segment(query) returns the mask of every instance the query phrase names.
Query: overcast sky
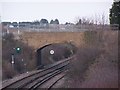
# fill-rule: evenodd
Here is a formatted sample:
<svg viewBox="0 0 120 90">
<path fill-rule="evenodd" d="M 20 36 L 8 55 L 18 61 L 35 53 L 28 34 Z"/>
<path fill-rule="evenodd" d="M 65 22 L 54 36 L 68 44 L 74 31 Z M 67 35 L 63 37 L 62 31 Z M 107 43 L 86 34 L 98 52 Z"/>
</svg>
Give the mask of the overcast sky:
<svg viewBox="0 0 120 90">
<path fill-rule="evenodd" d="M 110 9 L 113 2 L 113 0 L 41 0 L 43 1 L 33 0 L 1 0 L 0 3 L 0 12 L 1 20 L 4 21 L 11 21 L 9 22 L 18 21 L 16 22 L 23 21 L 30 21 L 39 20 L 43 18 L 47 19 L 50 23 L 50 20 L 53 19 L 53 20 L 57 18 L 60 22 L 61 23 L 70 22 L 74 23 L 78 17 L 85 17 L 95 19 L 95 17 L 99 18 L 102 14 L 104 14 L 106 19 L 107 19 L 107 24 L 109 21 L 109 9 Z"/>
</svg>

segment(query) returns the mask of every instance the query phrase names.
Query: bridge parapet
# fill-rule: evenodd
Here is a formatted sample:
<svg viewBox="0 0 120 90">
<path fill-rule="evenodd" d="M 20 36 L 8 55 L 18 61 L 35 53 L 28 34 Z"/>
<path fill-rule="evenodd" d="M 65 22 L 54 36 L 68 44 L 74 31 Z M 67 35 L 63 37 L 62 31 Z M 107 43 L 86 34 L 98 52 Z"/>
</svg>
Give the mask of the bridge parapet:
<svg viewBox="0 0 120 90">
<path fill-rule="evenodd" d="M 84 32 L 25 32 L 20 36 L 22 37 L 20 37 L 23 42 L 29 44 L 27 45 L 34 47 L 32 48 L 37 49 L 45 45 L 52 43 L 56 43 L 69 42 L 73 43 L 77 46 L 83 45 L 84 44 L 83 39 Z"/>
</svg>

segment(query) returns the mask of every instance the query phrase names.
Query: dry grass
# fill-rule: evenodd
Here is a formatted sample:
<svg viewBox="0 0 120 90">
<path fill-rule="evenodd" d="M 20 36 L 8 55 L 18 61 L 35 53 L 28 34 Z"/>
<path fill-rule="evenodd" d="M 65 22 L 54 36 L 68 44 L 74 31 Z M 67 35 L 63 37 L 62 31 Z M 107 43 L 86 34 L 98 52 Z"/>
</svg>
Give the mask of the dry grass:
<svg viewBox="0 0 120 90">
<path fill-rule="evenodd" d="M 78 87 L 76 88 L 80 87 L 81 82 L 84 81 L 84 76 L 87 69 L 88 71 L 88 67 L 92 64 L 93 64 L 95 60 L 99 55 L 101 53 L 99 49 L 95 48 L 91 48 L 85 47 L 87 48 L 83 47 L 85 48 L 81 47 L 83 48 L 79 48 L 77 53 L 75 59 L 72 60 L 70 64 L 70 67 L 68 73 L 68 80 L 67 84 L 68 82 L 70 83 L 66 86 L 70 88 L 74 88 Z"/>
<path fill-rule="evenodd" d="M 86 81 L 82 83 L 81 87 L 83 88 L 87 88 L 85 87 L 90 88 L 117 88 L 118 86 L 118 35 L 117 31 L 111 31 L 109 32 L 102 32 L 104 43 L 103 41 L 104 46 L 104 48 L 103 46 L 105 52 L 101 54 L 99 58 L 97 58 L 95 63 L 89 67 L 89 71 L 88 69 L 86 73 L 88 76 L 86 77 Z"/>
<path fill-rule="evenodd" d="M 117 88 L 118 86 L 118 32 L 116 31 L 98 31 L 96 32 L 85 32 L 84 40 L 86 44 L 81 48 L 79 48 L 78 52 L 75 59 L 71 61 L 71 64 L 70 69 L 68 72 L 68 77 L 65 83 L 67 85 L 64 87 L 77 88 Z"/>
</svg>

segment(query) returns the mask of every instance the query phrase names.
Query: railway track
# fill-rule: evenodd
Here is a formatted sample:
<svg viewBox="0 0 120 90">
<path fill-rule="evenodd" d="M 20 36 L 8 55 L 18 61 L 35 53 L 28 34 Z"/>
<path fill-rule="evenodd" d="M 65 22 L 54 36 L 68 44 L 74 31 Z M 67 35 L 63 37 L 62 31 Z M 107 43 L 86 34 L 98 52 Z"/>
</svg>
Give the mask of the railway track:
<svg viewBox="0 0 120 90">
<path fill-rule="evenodd" d="M 14 88 L 18 90 L 18 89 L 23 88 L 29 88 L 31 90 L 39 88 L 44 88 L 44 87 L 50 89 L 51 89 L 54 84 L 58 82 L 56 81 L 58 81 L 66 75 L 64 73 L 62 76 L 58 76 L 63 73 L 66 69 L 67 71 L 67 67 L 69 64 L 69 60 L 70 62 L 71 56 L 70 58 L 63 60 L 51 65 L 46 67 L 42 70 L 39 71 L 39 70 L 36 72 L 32 74 L 30 74 L 30 75 L 20 79 L 11 83 L 7 84 L 4 83 L 2 89 L 3 90 L 5 90 L 9 88 Z M 51 83 L 46 87 L 44 85 L 44 84 L 53 78 L 56 77 L 58 77 L 54 80 L 55 81 Z"/>
</svg>

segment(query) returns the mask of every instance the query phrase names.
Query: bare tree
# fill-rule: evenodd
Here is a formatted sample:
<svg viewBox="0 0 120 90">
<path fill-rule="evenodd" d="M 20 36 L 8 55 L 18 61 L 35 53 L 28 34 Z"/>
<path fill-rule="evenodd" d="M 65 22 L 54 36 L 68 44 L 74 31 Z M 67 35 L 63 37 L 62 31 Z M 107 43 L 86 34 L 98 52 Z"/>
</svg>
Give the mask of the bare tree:
<svg viewBox="0 0 120 90">
<path fill-rule="evenodd" d="M 75 21 L 73 22 L 76 24 L 80 22 L 78 21 L 82 18 L 78 17 L 75 17 Z"/>
<path fill-rule="evenodd" d="M 98 17 L 95 13 L 94 24 L 96 24 L 97 26 L 98 22 Z"/>
<path fill-rule="evenodd" d="M 105 16 L 103 12 L 101 19 L 102 19 L 102 25 L 106 24 L 105 23 Z"/>
</svg>

